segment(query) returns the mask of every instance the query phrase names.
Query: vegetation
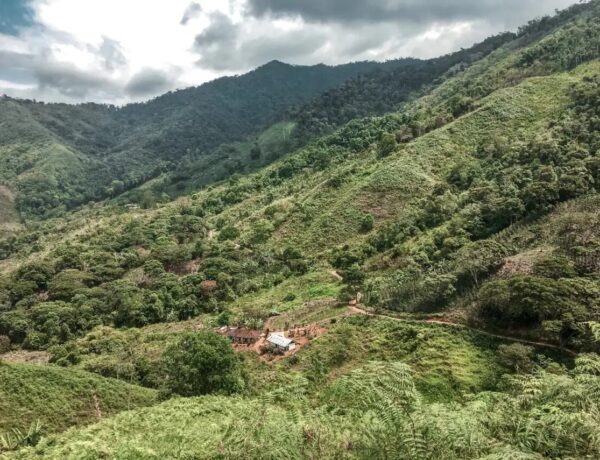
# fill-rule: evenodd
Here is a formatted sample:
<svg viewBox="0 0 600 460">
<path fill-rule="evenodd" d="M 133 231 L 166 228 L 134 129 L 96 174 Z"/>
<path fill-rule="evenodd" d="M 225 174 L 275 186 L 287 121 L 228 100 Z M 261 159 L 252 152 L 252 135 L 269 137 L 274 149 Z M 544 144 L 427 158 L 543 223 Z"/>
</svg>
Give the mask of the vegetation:
<svg viewBox="0 0 600 460">
<path fill-rule="evenodd" d="M 92 104 L 73 106 L 62 104 L 48 104 L 4 98 L 0 101 L 0 184 L 9 186 L 16 195 L 16 207 L 27 218 L 61 215 L 63 211 L 90 201 L 119 195 L 180 164 L 192 161 L 210 153 L 220 145 L 238 141 L 259 133 L 280 118 L 292 106 L 306 101 L 320 93 L 358 74 L 376 68 L 379 64 L 366 62 L 333 67 L 324 66 L 306 67 L 292 66 L 274 61 L 242 77 L 223 78 L 198 87 L 169 93 L 146 103 L 128 105 L 122 108 Z"/>
<path fill-rule="evenodd" d="M 51 366 L 0 363 L 0 375 L 2 383 L 0 387 L 0 435 L 6 435 L 9 440 L 20 433 L 25 435 L 32 426 L 37 426 L 36 432 L 45 434 L 63 431 L 72 426 L 92 423 L 121 411 L 143 406 L 148 406 L 156 402 L 156 391 L 131 385 L 118 380 L 107 379 L 84 371 Z M 3 447 L 0 440 L 0 452 Z"/>
<path fill-rule="evenodd" d="M 302 380 L 258 399 L 229 398 L 212 396 L 194 400 L 174 400 L 153 408 L 123 414 L 86 429 L 70 432 L 62 436 L 49 438 L 36 447 L 21 451 L 15 458 L 75 458 L 83 454 L 90 459 L 108 455 L 118 458 L 172 458 L 174 446 L 178 456 L 213 458 L 307 458 L 446 458 L 450 459 L 564 457 L 579 458 L 594 457 L 600 454 L 597 438 L 598 423 L 596 398 L 598 358 L 590 355 L 581 357 L 572 373 L 541 370 L 536 374 L 506 378 L 504 393 L 483 393 L 464 403 L 429 404 L 423 401 L 412 379 L 410 368 L 403 363 L 371 362 L 327 387 L 317 408 L 308 404 L 305 392 L 306 382 Z M 142 438 L 134 433 L 145 433 Z"/>
<path fill-rule="evenodd" d="M 494 37 L 477 47 L 427 62 L 405 60 L 332 69 L 294 69 L 277 62 L 250 74 L 127 108 L 48 106 L 9 99 L 0 158 L 11 164 L 5 181 L 23 181 L 11 208 L 34 215 L 82 202 L 71 193 L 86 184 L 86 167 L 98 171 L 98 197 L 112 198 L 51 219 L 15 223 L 0 242 L 0 346 L 3 351 L 44 350 L 53 365 L 34 369 L 45 379 L 89 377 L 92 386 L 115 385 L 113 413 L 125 407 L 119 398 L 125 381 L 150 388 L 171 400 L 101 420 L 96 425 L 38 439 L 37 419 L 57 432 L 80 421 L 53 422 L 36 401 L 20 426 L 7 422 L 3 442 L 14 458 L 455 458 L 595 458 L 600 456 L 598 425 L 600 261 L 600 135 L 600 3 L 595 0 L 529 23 L 517 33 Z M 215 332 L 224 326 L 279 330 L 299 325 L 318 328 L 318 340 L 307 339 L 292 353 L 274 358 L 235 348 Z M 216 114 L 203 133 L 180 120 L 192 109 L 181 101 L 214 91 L 231 96 L 231 106 Z M 231 87 L 256 89 L 268 75 L 290 75 L 287 83 L 272 89 L 275 96 L 307 73 L 316 79 L 325 71 L 327 87 L 313 82 L 273 106 L 262 92 L 237 100 Z M 51 144 L 55 153 L 47 158 L 63 185 L 58 193 L 35 179 L 42 151 Z M 108 134 L 115 118 L 128 128 L 126 136 L 116 131 L 99 141 L 90 126 L 103 126 Z M 234 107 L 244 119 L 216 126 Z M 60 128 L 51 120 L 69 113 L 79 121 L 65 118 Z M 5 372 L 23 372 L 30 367 L 4 366 Z M 113 171 L 134 171 L 132 182 Z M 189 118 L 200 125 L 207 110 Z M 264 105 L 251 123 L 253 104 Z M 18 147 L 23 138 L 38 151 Z M 75 400 L 68 387 L 56 393 Z M 141 174 L 135 163 L 148 157 Z"/>
<path fill-rule="evenodd" d="M 227 339 L 214 333 L 202 332 L 193 334 L 187 334 L 182 337 L 165 351 L 165 363 L 167 374 L 168 391 L 184 396 L 195 396 L 218 392 L 227 394 L 237 391 L 241 385 L 238 360 Z"/>
</svg>

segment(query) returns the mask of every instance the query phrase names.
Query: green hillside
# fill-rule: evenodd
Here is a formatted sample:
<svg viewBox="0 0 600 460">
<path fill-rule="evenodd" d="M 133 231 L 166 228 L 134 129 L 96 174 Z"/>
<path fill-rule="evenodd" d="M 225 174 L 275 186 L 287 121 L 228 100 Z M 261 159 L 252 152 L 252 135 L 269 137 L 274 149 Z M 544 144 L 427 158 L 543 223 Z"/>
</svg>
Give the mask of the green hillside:
<svg viewBox="0 0 600 460">
<path fill-rule="evenodd" d="M 142 183 L 177 164 L 183 157 L 198 158 L 209 153 L 220 144 L 241 141 L 277 121 L 291 107 L 304 101 L 359 74 L 376 68 L 379 64 L 366 62 L 333 67 L 323 65 L 310 67 L 292 66 L 277 62 L 272 62 L 243 76 L 220 79 L 201 86 L 169 93 L 146 103 L 134 104 L 119 108 L 94 104 L 69 105 L 63 104 L 48 104 L 4 98 L 0 101 L 0 148 L 1 182 L 12 189 L 17 197 L 17 208 L 26 218 L 55 215 L 86 202 L 116 195 Z"/>
<path fill-rule="evenodd" d="M 463 403 L 426 404 L 414 385 L 409 367 L 399 362 L 371 362 L 323 389 L 318 408 L 311 405 L 306 393 L 308 382 L 302 379 L 258 399 L 212 396 L 199 399 L 173 400 L 153 408 L 128 412 L 90 427 L 47 439 L 39 445 L 16 454 L 14 458 L 139 458 L 147 459 L 170 458 L 387 458 L 431 458 L 435 456 L 450 459 L 491 458 L 542 458 L 549 452 L 560 457 L 584 458 L 597 456 L 600 451 L 594 438 L 597 431 L 597 402 L 581 396 L 592 390 L 595 377 L 588 366 L 598 364 L 587 357 L 581 359 L 572 374 L 541 373 L 508 380 L 509 390 L 505 393 L 483 393 Z M 550 400 L 558 408 L 550 414 L 546 409 Z M 572 443 L 572 435 L 581 437 L 582 443 Z M 534 433 L 548 434 L 537 437 Z"/>
<path fill-rule="evenodd" d="M 24 410 L 23 429 L 39 417 L 57 430 L 94 420 L 89 408 L 90 391 L 105 390 L 107 413 L 150 404 L 156 394 L 168 401 L 105 418 L 94 425 L 47 436 L 24 449 L 7 453 L 8 458 L 251 458 L 579 459 L 600 457 L 598 389 L 600 384 L 600 1 L 595 0 L 529 23 L 516 34 L 494 37 L 475 48 L 424 63 L 402 59 L 348 81 L 354 67 L 344 68 L 345 85 L 331 83 L 330 91 L 308 85 L 315 99 L 300 103 L 301 96 L 267 107 L 259 128 L 242 123 L 230 137 L 215 114 L 213 134 L 197 134 L 181 120 L 158 127 L 163 116 L 178 118 L 176 109 L 195 93 L 176 93 L 143 105 L 126 108 L 49 106 L 4 100 L 14 115 L 3 120 L 16 131 L 6 131 L 0 159 L 15 165 L 5 180 L 31 184 L 30 199 L 53 199 L 58 206 L 71 193 L 65 184 L 60 196 L 33 185 L 36 169 L 21 166 L 37 162 L 75 188 L 86 186 L 85 167 L 95 167 L 113 177 L 119 154 L 128 151 L 126 162 L 173 159 L 188 143 L 199 148 L 148 181 L 112 184 L 111 198 L 53 218 L 20 224 L 10 191 L 4 190 L 12 235 L 0 241 L 0 344 L 4 349 L 46 351 L 53 365 L 45 367 L 0 366 L 11 380 L 34 383 L 7 391 L 8 413 Z M 232 111 L 266 102 L 260 94 L 238 100 L 240 84 L 258 85 L 265 73 L 287 79 L 281 90 L 297 84 L 293 68 L 275 62 L 249 76 L 213 83 L 231 97 Z M 259 341 L 254 348 L 229 345 L 226 326 L 293 333 L 298 347 L 285 353 Z M 128 114 L 131 130 L 107 157 L 92 130 L 91 112 L 110 134 L 110 121 Z M 84 110 L 77 123 L 54 124 L 58 115 Z M 31 397 L 48 380 L 50 404 Z M 51 417 L 55 401 L 68 404 L 58 420 Z M 416 71 L 418 82 L 408 83 L 405 65 Z M 24 136 L 37 150 L 17 146 Z M 161 132 L 148 138 L 146 128 Z M 8 415 L 5 430 L 16 422 Z"/>
<path fill-rule="evenodd" d="M 0 185 L 0 236 L 5 237 L 14 233 L 20 229 L 20 224 L 21 224 L 19 215 L 15 207 L 14 197 L 11 191 L 6 187 Z"/>
<path fill-rule="evenodd" d="M 44 252 L 19 265 L 4 276 L 5 313 L 0 314 L 0 333 L 29 348 L 41 348 L 70 339 L 98 325 L 138 326 L 230 310 L 238 297 L 237 319 L 264 319 L 268 311 L 245 312 L 244 298 L 256 299 L 255 293 L 266 292 L 288 279 L 333 268 L 361 276 L 345 285 L 340 298 L 362 290 L 374 306 L 412 311 L 442 310 L 475 287 L 496 268 L 511 247 L 496 247 L 487 239 L 516 222 L 537 219 L 561 202 L 595 192 L 597 173 L 597 142 L 595 133 L 598 63 L 594 61 L 565 73 L 570 63 L 554 60 L 546 52 L 548 47 L 565 47 L 577 42 L 583 56 L 596 43 L 578 39 L 600 28 L 593 3 L 584 14 L 524 48 L 503 47 L 395 115 L 356 121 L 252 175 L 240 177 L 150 212 L 112 214 L 70 234 L 53 234 L 52 223 L 41 234 L 35 250 Z M 581 282 L 587 308 L 578 321 L 595 320 L 596 291 Z M 198 288 L 201 280 L 215 280 L 219 288 L 210 294 Z M 468 84 L 485 80 L 488 86 L 469 96 Z M 578 342 L 581 336 L 569 327 L 560 338 Z M 482 256 L 484 266 L 474 268 L 470 250 Z M 561 321 L 562 313 L 554 312 L 540 321 Z M 60 328 L 48 328 L 49 317 L 62 324 Z M 44 247 L 44 232 L 55 240 Z M 532 55 L 540 57 L 528 65 L 525 59 Z M 22 249 L 33 249 L 27 241 Z"/>
<path fill-rule="evenodd" d="M 121 411 L 153 404 L 156 400 L 156 393 L 151 390 L 127 384 L 118 380 L 103 378 L 87 372 L 51 366 L 0 363 L 0 436 L 10 433 L 14 428 L 26 432 L 32 423 L 39 422 L 41 426 L 41 432 L 45 434 L 63 431 L 70 427 L 92 423 Z"/>
<path fill-rule="evenodd" d="M 94 104 L 48 104 L 4 98 L 0 101 L 0 160 L 2 167 L 0 183 L 10 188 L 17 197 L 17 209 L 26 218 L 57 216 L 84 203 L 116 196 L 160 176 L 167 184 L 153 184 L 152 199 L 131 195 L 132 200 L 145 205 L 161 200 L 164 192 L 177 197 L 190 188 L 220 180 L 234 173 L 250 172 L 271 162 L 317 135 L 327 132 L 354 118 L 381 114 L 392 110 L 444 76 L 481 58 L 512 38 L 512 34 L 504 34 L 456 53 L 432 60 L 400 59 L 383 63 L 361 62 L 338 66 L 293 66 L 273 61 L 245 75 L 219 79 L 201 86 L 168 93 L 145 103 L 133 104 L 119 108 Z M 330 107 L 331 99 L 352 101 L 353 107 Z M 301 126 L 280 137 L 278 126 Z M 256 143 L 262 152 L 247 158 Z M 328 89 L 341 92 L 329 94 Z"/>
</svg>

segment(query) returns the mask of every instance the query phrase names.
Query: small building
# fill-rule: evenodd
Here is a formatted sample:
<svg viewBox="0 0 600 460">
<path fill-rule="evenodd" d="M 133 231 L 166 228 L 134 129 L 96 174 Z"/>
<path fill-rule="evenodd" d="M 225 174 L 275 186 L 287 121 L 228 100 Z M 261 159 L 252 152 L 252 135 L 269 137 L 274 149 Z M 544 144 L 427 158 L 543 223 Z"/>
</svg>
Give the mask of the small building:
<svg viewBox="0 0 600 460">
<path fill-rule="evenodd" d="M 233 344 L 244 345 L 252 345 L 256 343 L 259 339 L 261 335 L 260 331 L 243 328 L 226 328 L 222 333 L 231 340 Z"/>
<path fill-rule="evenodd" d="M 290 338 L 285 337 L 283 333 L 272 333 L 267 337 L 267 342 L 276 348 L 280 350 L 285 351 L 293 350 L 296 345 L 293 340 L 289 339 Z"/>
</svg>

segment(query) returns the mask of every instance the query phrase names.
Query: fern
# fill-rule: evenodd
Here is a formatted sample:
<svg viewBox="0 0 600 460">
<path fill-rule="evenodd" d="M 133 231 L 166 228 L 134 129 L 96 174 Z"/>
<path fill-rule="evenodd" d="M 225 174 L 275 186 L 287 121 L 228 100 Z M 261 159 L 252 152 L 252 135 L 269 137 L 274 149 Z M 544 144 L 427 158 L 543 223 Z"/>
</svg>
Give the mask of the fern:
<svg viewBox="0 0 600 460">
<path fill-rule="evenodd" d="M 17 428 L 13 428 L 10 432 L 0 436 L 0 451 L 7 451 L 16 450 L 24 447 L 37 445 L 41 439 L 42 435 L 42 425 L 39 420 L 32 423 L 26 433 Z"/>
</svg>

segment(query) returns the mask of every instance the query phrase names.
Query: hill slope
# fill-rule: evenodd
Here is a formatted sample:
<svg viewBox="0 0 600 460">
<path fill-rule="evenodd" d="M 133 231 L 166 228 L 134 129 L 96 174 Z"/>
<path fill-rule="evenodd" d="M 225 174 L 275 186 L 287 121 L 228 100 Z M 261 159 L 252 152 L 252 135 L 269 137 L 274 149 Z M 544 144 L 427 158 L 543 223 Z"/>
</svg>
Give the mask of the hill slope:
<svg viewBox="0 0 600 460">
<path fill-rule="evenodd" d="M 169 93 L 146 103 L 129 105 L 122 108 L 92 104 L 71 105 L 38 103 L 4 98 L 0 103 L 2 118 L 0 122 L 0 162 L 2 173 L 0 180 L 17 194 L 17 208 L 27 216 L 42 216 L 92 200 L 119 193 L 152 177 L 185 155 L 201 156 L 222 143 L 241 140 L 273 123 L 292 106 L 301 103 L 354 76 L 377 67 L 377 63 L 357 63 L 334 67 L 321 65 L 312 67 L 292 66 L 277 62 L 272 62 L 243 76 L 223 78 L 198 87 Z"/>
<path fill-rule="evenodd" d="M 253 459 L 276 458 L 426 458 L 437 457 L 449 459 L 502 458 L 535 458 L 549 453 L 576 458 L 599 455 L 600 449 L 593 436 L 597 433 L 597 401 L 587 401 L 585 405 L 572 404 L 581 393 L 588 394 L 593 388 L 593 376 L 585 365 L 593 363 L 583 359 L 571 375 L 538 374 L 511 379 L 508 393 L 485 393 L 459 404 L 425 404 L 415 388 L 408 365 L 396 362 L 372 362 L 333 383 L 323 386 L 318 408 L 311 404 L 307 397 L 308 382 L 302 379 L 258 399 L 214 397 L 170 401 L 153 408 L 125 413 L 91 427 L 50 438 L 38 446 L 17 453 L 13 458 L 102 458 L 106 456 L 117 458 L 246 458 Z M 529 443 L 530 431 L 523 432 L 522 426 L 532 426 L 536 432 L 553 434 Z M 570 428 L 575 423 L 578 433 L 586 442 L 568 442 Z M 550 400 L 559 407 L 550 415 L 544 410 Z"/>
<path fill-rule="evenodd" d="M 70 427 L 90 423 L 124 410 L 153 404 L 156 400 L 156 391 L 130 385 L 118 380 L 104 378 L 87 372 L 53 366 L 14 364 L 0 363 L 0 430 L 0 434 L 4 434 L 15 428 L 26 432 L 32 423 L 39 421 L 45 434 L 63 431 Z"/>
<path fill-rule="evenodd" d="M 147 102 L 118 108 L 93 104 L 75 106 L 3 99 L 0 104 L 4 119 L 0 125 L 0 163 L 3 167 L 0 181 L 17 195 L 17 208 L 26 217 L 57 215 L 82 203 L 117 195 L 165 172 L 175 172 L 168 179 L 171 184 L 189 178 L 194 170 L 202 178 L 194 178 L 194 185 L 202 185 L 238 172 L 251 171 L 276 159 L 293 148 L 356 117 L 381 114 L 397 108 L 399 104 L 449 72 L 455 72 L 486 55 L 514 37 L 510 34 L 504 34 L 462 51 L 431 60 L 401 59 L 381 63 L 362 62 L 333 67 L 319 65 L 310 67 L 289 65 L 274 61 L 245 75 L 218 79 L 198 87 L 171 92 Z M 274 123 L 291 123 L 292 129 L 283 141 L 267 146 L 261 160 L 247 157 L 252 145 L 247 148 L 235 145 L 257 136 Z M 173 196 L 187 187 L 179 186 L 167 189 Z M 203 173 L 208 163 L 212 172 Z"/>
<path fill-rule="evenodd" d="M 247 176 L 237 176 L 150 209 L 126 209 L 123 197 L 40 223 L 11 242 L 10 255 L 0 266 L 0 333 L 11 347 L 47 350 L 58 362 L 120 377 L 121 362 L 127 358 L 128 379 L 158 388 L 175 375 L 163 372 L 163 355 L 185 330 L 195 339 L 224 325 L 273 330 L 319 325 L 319 335 L 288 356 L 263 357 L 249 350 L 239 353 L 240 394 L 168 401 L 155 407 L 124 413 L 92 426 L 49 437 L 37 446 L 11 454 L 16 458 L 165 458 L 177 457 L 236 458 L 595 458 L 600 456 L 598 408 L 600 304 L 600 227 L 598 219 L 600 172 L 600 0 L 530 24 L 517 38 L 446 77 L 423 95 L 385 116 L 355 120 Z M 34 132 L 40 142 L 53 138 L 42 124 Z M 250 142 L 239 147 L 252 156 Z M 279 125 L 277 133 L 287 133 L 289 126 Z M 364 304 L 349 309 L 348 300 Z"/>
<path fill-rule="evenodd" d="M 517 221 L 535 219 L 563 201 L 597 191 L 597 139 L 595 133 L 598 61 L 564 72 L 573 62 L 557 59 L 547 49 L 569 49 L 570 55 L 595 57 L 596 42 L 581 39 L 600 29 L 596 2 L 584 14 L 525 47 L 504 46 L 395 115 L 352 122 L 334 134 L 313 143 L 256 174 L 235 179 L 159 209 L 130 215 L 107 208 L 107 217 L 61 241 L 64 235 L 56 234 L 41 258 L 34 254 L 30 263 L 17 263 L 17 269 L 4 277 L 2 293 L 6 312 L 0 314 L 0 333 L 33 349 L 69 339 L 101 323 L 119 326 L 137 326 L 230 309 L 234 300 L 272 289 L 285 280 L 305 276 L 306 272 L 330 269 L 326 263 L 341 271 L 347 280 L 344 296 L 367 289 L 372 305 L 406 310 L 440 310 L 472 288 L 479 288 L 480 276 L 468 277 L 467 273 L 482 271 L 483 280 L 497 264 L 496 258 L 511 248 L 488 248 L 486 240 Z M 581 284 L 587 307 L 577 321 L 595 320 L 596 295 Z M 489 267 L 473 267 L 469 253 L 489 250 Z M 251 305 L 242 305 L 236 315 L 264 319 L 269 311 L 244 311 Z M 562 339 L 579 340 L 584 334 L 563 323 Z M 47 317 L 57 315 L 67 330 L 58 331 L 46 326 Z M 219 290 L 207 293 L 198 287 L 203 280 L 216 280 Z M 553 312 L 540 321 L 569 321 L 561 312 Z"/>
</svg>

